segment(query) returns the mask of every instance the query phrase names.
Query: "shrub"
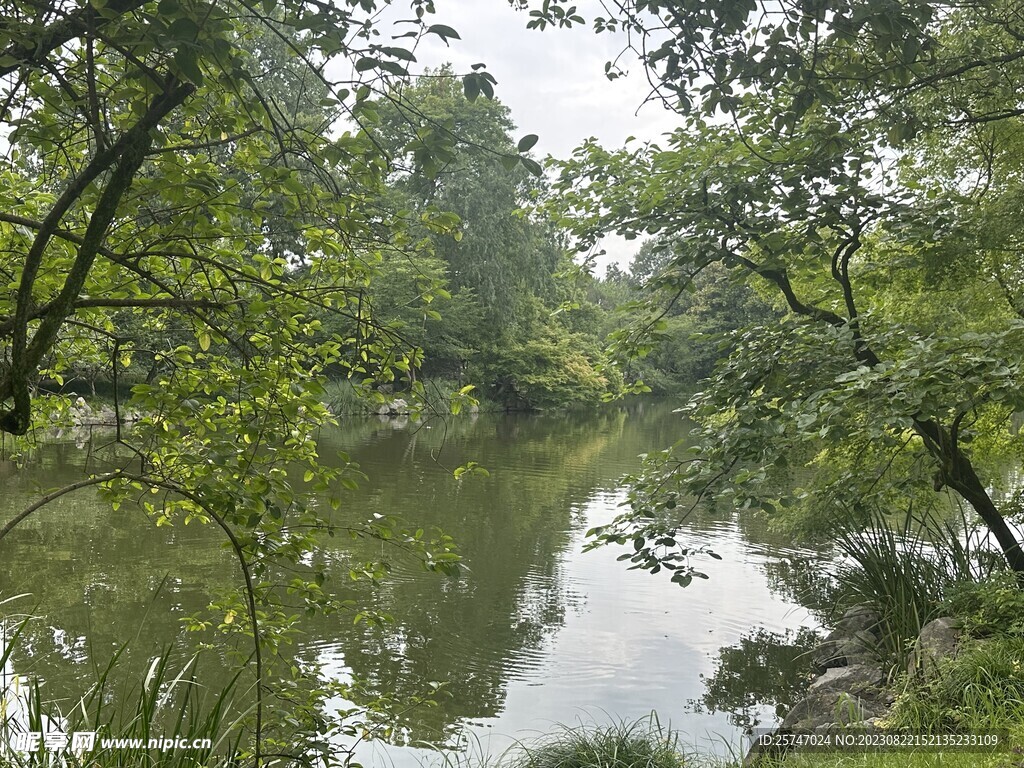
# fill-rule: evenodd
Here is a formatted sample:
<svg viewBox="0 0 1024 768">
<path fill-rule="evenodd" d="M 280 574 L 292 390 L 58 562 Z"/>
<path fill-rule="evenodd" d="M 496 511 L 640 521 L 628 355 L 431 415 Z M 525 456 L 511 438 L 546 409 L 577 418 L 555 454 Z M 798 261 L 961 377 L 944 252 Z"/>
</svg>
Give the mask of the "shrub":
<svg viewBox="0 0 1024 768">
<path fill-rule="evenodd" d="M 1024 593 L 1012 572 L 1004 570 L 993 573 L 989 578 L 975 582 L 965 582 L 956 586 L 951 590 L 945 606 L 949 613 L 962 619 L 965 631 L 975 637 L 984 637 L 1000 633 L 1024 635 Z"/>
<path fill-rule="evenodd" d="M 838 569 L 837 578 L 842 587 L 844 604 L 870 603 L 881 615 L 885 649 L 896 663 L 904 663 L 910 645 L 917 637 L 923 625 L 940 614 L 945 600 L 957 584 L 975 581 L 982 575 L 981 552 L 972 545 L 962 542 L 959 526 L 931 515 L 915 516 L 908 511 L 897 528 L 881 511 L 874 510 L 865 527 L 838 518 L 834 525 L 837 548 L 850 562 Z"/>
<path fill-rule="evenodd" d="M 928 680 L 914 682 L 900 695 L 888 720 L 892 726 L 932 732 L 954 731 L 967 732 L 1003 727 L 1020 730 L 1024 724 L 1024 636 L 1001 635 L 993 638 L 968 642 L 957 656 L 944 662 Z"/>
</svg>

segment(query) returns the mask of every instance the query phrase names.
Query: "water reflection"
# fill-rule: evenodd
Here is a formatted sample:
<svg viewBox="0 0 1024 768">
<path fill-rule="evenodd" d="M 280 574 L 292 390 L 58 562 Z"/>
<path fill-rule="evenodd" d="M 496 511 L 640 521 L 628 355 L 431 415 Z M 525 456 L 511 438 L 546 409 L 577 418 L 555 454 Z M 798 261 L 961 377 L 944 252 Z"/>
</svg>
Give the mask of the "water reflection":
<svg viewBox="0 0 1024 768">
<path fill-rule="evenodd" d="M 721 646 L 738 646 L 753 626 L 778 634 L 816 624 L 780 563 L 813 556 L 774 537 L 761 521 L 739 516 L 693 518 L 690 532 L 725 558 L 705 564 L 710 580 L 682 590 L 665 579 L 623 569 L 612 549 L 582 554 L 584 531 L 613 517 L 624 497 L 619 478 L 638 469 L 637 455 L 675 442 L 686 429 L 668 404 L 636 403 L 595 413 L 545 416 L 489 415 L 423 424 L 371 418 L 322 433 L 319 452 L 326 459 L 343 450 L 370 478 L 346 498 L 338 523 L 395 513 L 422 528 L 439 527 L 456 537 L 468 568 L 456 581 L 425 572 L 391 552 L 392 578 L 379 587 L 346 578 L 351 563 L 382 557 L 380 543 L 332 538 L 309 564 L 331 574 L 324 588 L 395 617 L 385 626 L 354 625 L 347 614 L 312 619 L 296 652 L 301 660 L 321 663 L 331 678 L 365 680 L 368 695 L 389 694 L 401 701 L 422 693 L 428 681 L 447 681 L 449 693 L 433 708 L 415 708 L 401 719 L 400 742 L 454 744 L 461 738 L 480 739 L 483 750 L 498 751 L 527 732 L 577 720 L 644 717 L 652 711 L 709 749 L 738 737 L 737 724 L 718 706 L 694 713 L 686 704 L 704 695 L 704 677 L 713 681 Z M 52 691 L 75 693 L 124 639 L 137 634 L 143 659 L 179 635 L 181 617 L 202 611 L 213 594 L 234 584 L 235 568 L 214 530 L 195 526 L 156 529 L 136 508 L 113 512 L 88 491 L 61 499 L 6 540 L 0 567 L 0 596 L 31 591 L 40 620 L 17 660 L 19 672 L 43 675 Z M 71 446 L 45 446 L 25 469 L 7 473 L 0 517 L 4 520 L 44 490 L 82 477 L 88 454 Z M 369 760 L 416 766 L 425 752 L 376 746 Z M 450 470 L 473 459 L 491 474 L 455 480 Z"/>
<path fill-rule="evenodd" d="M 705 682 L 706 689 L 703 695 L 693 703 L 696 711 L 725 712 L 735 726 L 746 731 L 764 724 L 764 720 L 782 716 L 804 695 L 813 672 L 810 660 L 812 650 L 820 641 L 820 634 L 807 626 L 794 631 L 774 632 L 760 627 L 740 638 L 739 643 L 719 649 L 716 670 Z"/>
</svg>

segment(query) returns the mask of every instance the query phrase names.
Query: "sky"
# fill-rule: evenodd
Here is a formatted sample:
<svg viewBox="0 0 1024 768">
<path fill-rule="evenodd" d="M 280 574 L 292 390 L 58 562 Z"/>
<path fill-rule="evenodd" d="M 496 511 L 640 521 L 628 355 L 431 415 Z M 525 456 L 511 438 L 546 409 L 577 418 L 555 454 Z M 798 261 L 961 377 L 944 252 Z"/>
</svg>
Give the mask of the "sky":
<svg viewBox="0 0 1024 768">
<path fill-rule="evenodd" d="M 624 45 L 621 37 L 594 33 L 589 25 L 567 29 L 528 30 L 528 13 L 512 9 L 506 0 L 436 0 L 437 14 L 431 23 L 443 23 L 456 29 L 462 40 L 452 40 L 449 48 L 435 35 L 426 36 L 416 52 L 419 66 L 435 67 L 450 61 L 457 72 L 468 72 L 473 64 L 484 63 L 498 82 L 494 95 L 508 107 L 519 130 L 516 139 L 530 133 L 540 136 L 532 155 L 566 157 L 585 139 L 593 136 L 608 148 L 620 147 L 630 135 L 642 140 L 655 139 L 677 126 L 679 120 L 657 103 L 642 105 L 650 88 L 637 60 L 624 57 L 622 64 L 629 75 L 611 82 L 604 75 L 604 64 L 618 55 Z M 601 276 L 609 262 L 626 266 L 641 243 L 612 236 L 602 244 L 608 255 L 598 258 L 595 273 Z M 580 0 L 577 5 L 589 23 L 598 4 L 592 0 Z"/>
</svg>

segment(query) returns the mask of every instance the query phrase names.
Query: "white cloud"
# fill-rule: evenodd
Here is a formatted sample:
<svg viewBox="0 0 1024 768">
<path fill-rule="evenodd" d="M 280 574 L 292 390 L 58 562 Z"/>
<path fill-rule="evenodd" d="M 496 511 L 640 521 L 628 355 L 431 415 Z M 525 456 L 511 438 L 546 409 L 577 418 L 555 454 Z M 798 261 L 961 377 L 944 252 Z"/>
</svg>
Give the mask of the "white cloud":
<svg viewBox="0 0 1024 768">
<path fill-rule="evenodd" d="M 615 58 L 623 48 L 623 38 L 607 34 L 594 34 L 590 28 L 527 30 L 528 14 L 515 11 L 503 0 L 443 0 L 437 3 L 439 20 L 457 29 L 462 39 L 448 48 L 431 35 L 416 53 L 422 65 L 435 66 L 449 60 L 457 69 L 467 71 L 472 64 L 483 62 L 498 81 L 496 96 L 509 107 L 522 133 L 537 133 L 540 137 L 535 153 L 565 157 L 584 139 L 592 136 L 609 146 L 621 145 L 629 135 L 651 140 L 674 128 L 677 121 L 658 104 L 642 105 L 650 89 L 641 68 L 624 56 L 630 75 L 611 82 L 604 76 L 604 63 Z M 586 6 L 594 3 L 580 2 L 581 11 L 586 16 Z"/>
<path fill-rule="evenodd" d="M 650 91 L 644 72 L 632 54 L 623 55 L 620 64 L 629 75 L 610 82 L 605 75 L 605 62 L 615 59 L 624 48 L 624 37 L 607 33 L 595 34 L 589 25 L 565 29 L 529 30 L 526 26 L 529 19 L 528 13 L 514 10 L 506 0 L 436 0 L 437 14 L 429 21 L 454 27 L 462 38 L 447 45 L 435 35 L 426 36 L 415 51 L 419 68 L 434 68 L 450 62 L 457 72 L 468 72 L 474 64 L 483 63 L 498 82 L 495 96 L 509 107 L 519 135 L 537 134 L 540 138 L 532 153 L 538 156 L 568 157 L 583 140 L 592 136 L 607 147 L 619 147 L 631 136 L 644 140 L 656 140 L 679 125 L 677 118 L 657 103 L 643 104 Z M 607 253 L 596 260 L 596 274 L 602 274 L 609 263 L 627 264 L 642 241 L 610 236 L 600 245 Z M 579 0 L 580 14 L 589 20 L 601 10 L 597 0 Z M 394 18 L 408 16 L 407 10 Z"/>
</svg>

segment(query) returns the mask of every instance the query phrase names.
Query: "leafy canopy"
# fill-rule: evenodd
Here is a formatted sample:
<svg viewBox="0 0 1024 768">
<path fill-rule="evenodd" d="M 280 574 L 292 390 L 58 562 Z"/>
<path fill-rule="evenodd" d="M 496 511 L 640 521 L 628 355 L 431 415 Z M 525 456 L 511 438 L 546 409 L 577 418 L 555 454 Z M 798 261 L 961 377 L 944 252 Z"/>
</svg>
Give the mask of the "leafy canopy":
<svg viewBox="0 0 1024 768">
<path fill-rule="evenodd" d="M 657 457 L 635 487 L 631 510 L 598 534 L 603 541 L 634 542 L 636 568 L 671 567 L 680 583 L 690 581 L 689 548 L 674 538 L 685 512 L 704 499 L 777 510 L 799 500 L 822 511 L 840 495 L 848 508 L 907 504 L 925 488 L 949 489 L 972 506 L 992 533 L 1013 570 L 1024 572 L 1019 535 L 1008 525 L 991 489 L 1000 479 L 982 448 L 1008 439 L 1007 418 L 1020 408 L 1022 333 L 1019 310 L 1019 255 L 1010 232 L 979 227 L 1016 187 L 1017 161 L 1011 149 L 1022 112 L 1015 92 L 1024 52 L 1016 4 L 996 2 L 975 6 L 930 1 L 824 0 L 817 2 L 633 1 L 608 4 L 609 12 L 591 20 L 597 32 L 626 31 L 653 85 L 651 97 L 678 113 L 682 126 L 659 143 L 632 144 L 614 152 L 587 140 L 570 159 L 553 165 L 560 176 L 549 205 L 562 222 L 570 223 L 584 252 L 608 231 L 631 237 L 652 235 L 671 243 L 673 259 L 650 283 L 652 291 L 679 291 L 716 264 L 771 296 L 790 313 L 783 324 L 746 330 L 735 350 L 686 409 L 697 425 L 690 442 Z M 585 22 L 567 3 L 515 3 L 530 9 L 530 27 L 573 26 Z M 654 306 L 620 345 L 626 356 L 639 349 L 660 310 Z M 823 467 L 816 483 L 795 492 L 787 478 L 804 466 Z"/>
<path fill-rule="evenodd" d="M 433 2 L 413 0 L 392 27 L 380 20 L 386 2 L 123 0 L 84 3 L 7 1 L 0 3 L 0 119 L 3 123 L 0 194 L 0 430 L 30 440 L 74 417 L 72 384 L 85 366 L 106 366 L 114 385 L 116 417 L 138 416 L 134 429 L 120 429 L 105 455 L 109 470 L 47 494 L 0 528 L 0 538 L 55 497 L 97 485 L 114 506 L 137 502 L 160 526 L 208 522 L 218 527 L 239 563 L 241 589 L 212 603 L 213 615 L 192 617 L 189 628 L 239 638 L 242 663 L 254 673 L 256 700 L 249 739 L 240 742 L 258 764 L 264 750 L 291 751 L 303 740 L 281 737 L 285 727 L 323 736 L 355 725 L 324 720 L 320 706 L 333 692 L 285 662 L 272 699 L 265 695 L 266 679 L 305 611 L 347 611 L 357 620 L 375 618 L 355 603 L 338 603 L 324 587 L 326 573 L 301 567 L 321 534 L 388 541 L 430 570 L 453 573 L 459 560 L 450 537 L 406 528 L 388 516 L 341 528 L 322 507 L 337 507 L 360 474 L 352 463 L 322 464 L 315 436 L 333 418 L 321 402 L 323 375 L 330 368 L 387 381 L 410 371 L 418 354 L 400 335 L 376 323 L 364 298 L 387 253 L 418 249 L 421 230 L 455 232 L 458 219 L 435 208 L 413 211 L 388 205 L 388 186 L 397 154 L 414 150 L 428 169 L 453 139 L 426 126 L 415 147 L 389 148 L 382 139 L 380 110 L 416 63 L 415 46 L 427 35 L 457 41 L 455 29 L 432 21 Z M 493 79 L 480 65 L 460 79 L 468 95 L 493 96 Z M 352 564 L 353 579 L 383 579 L 389 568 L 387 551 L 372 562 Z M 324 316 L 346 318 L 345 333 L 324 333 Z M 533 163 L 512 148 L 512 161 Z M 130 401 L 123 396 L 124 383 L 134 384 Z"/>
</svg>

